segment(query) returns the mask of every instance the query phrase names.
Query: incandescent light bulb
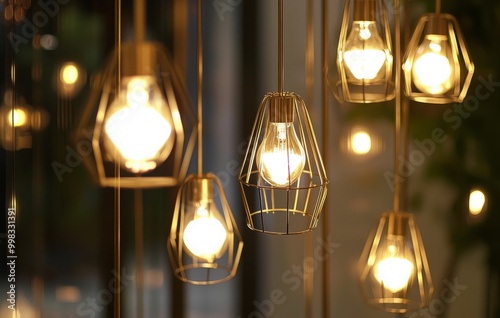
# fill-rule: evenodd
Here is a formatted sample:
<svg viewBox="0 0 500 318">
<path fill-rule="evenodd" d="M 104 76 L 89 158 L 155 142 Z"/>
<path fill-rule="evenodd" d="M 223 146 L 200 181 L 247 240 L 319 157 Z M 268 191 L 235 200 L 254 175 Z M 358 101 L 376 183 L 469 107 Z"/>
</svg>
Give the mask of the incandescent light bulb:
<svg viewBox="0 0 500 318">
<path fill-rule="evenodd" d="M 426 36 L 423 42 L 418 48 L 416 53 L 412 70 L 412 76 L 415 86 L 422 92 L 435 95 L 447 93 L 453 86 L 453 80 L 455 71 L 452 63 L 453 59 L 449 42 L 447 36 L 443 35 L 430 34 Z"/>
<path fill-rule="evenodd" d="M 173 146 L 172 126 L 172 120 L 168 113 L 167 103 L 153 77 L 147 76 L 135 76 L 122 79 L 120 93 L 110 106 L 104 120 L 104 144 L 108 154 L 118 161 L 127 169 L 135 173 L 146 172 L 153 169 L 167 158 Z"/>
<path fill-rule="evenodd" d="M 347 75 L 351 80 L 367 82 L 379 79 L 384 75 L 382 68 L 388 58 L 388 53 L 384 47 L 384 43 L 378 32 L 375 21 L 354 21 L 351 32 L 348 37 L 345 45 L 345 49 L 343 53 L 343 58 L 348 70 Z"/>
<path fill-rule="evenodd" d="M 224 252 L 226 244 L 227 232 L 225 227 L 219 219 L 220 213 L 214 204 L 202 203 L 198 203 L 192 219 L 187 225 L 184 230 L 183 240 L 187 248 L 194 256 L 211 262 L 215 258 L 219 256 Z"/>
<path fill-rule="evenodd" d="M 288 186 L 297 180 L 303 171 L 305 164 L 305 155 L 304 150 L 296 134 L 293 123 L 289 122 L 270 122 L 267 128 L 265 137 L 263 138 L 262 142 L 257 151 L 257 163 L 261 177 L 270 184 L 277 187 Z"/>
<path fill-rule="evenodd" d="M 414 266 L 412 256 L 406 254 L 405 251 L 404 237 L 399 235 L 389 235 L 381 251 L 381 255 L 378 256 L 374 269 L 374 277 L 384 288 L 394 293 L 401 291 L 409 285 L 414 271 Z"/>
</svg>

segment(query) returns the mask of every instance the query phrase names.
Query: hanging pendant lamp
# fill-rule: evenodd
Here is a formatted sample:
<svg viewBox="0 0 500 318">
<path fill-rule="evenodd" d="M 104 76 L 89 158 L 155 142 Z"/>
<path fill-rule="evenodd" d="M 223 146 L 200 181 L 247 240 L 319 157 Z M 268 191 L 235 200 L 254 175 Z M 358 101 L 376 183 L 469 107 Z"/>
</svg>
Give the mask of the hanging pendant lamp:
<svg viewBox="0 0 500 318">
<path fill-rule="evenodd" d="M 402 313 L 427 306 L 430 302 L 433 291 L 433 286 L 427 259 L 420 232 L 412 214 L 400 211 L 392 211 L 383 214 L 374 230 L 368 239 L 359 262 L 361 273 L 360 281 L 363 294 L 367 303 L 384 311 Z"/>
<path fill-rule="evenodd" d="M 418 102 L 441 104 L 462 102 L 466 95 L 471 82 L 475 67 L 469 54 L 464 37 L 457 21 L 451 14 L 440 13 L 440 0 L 436 4 L 436 13 L 431 13 L 421 17 L 416 27 L 404 57 L 403 68 L 405 79 L 405 93 L 409 98 Z"/>
<path fill-rule="evenodd" d="M 339 77 L 335 84 L 333 91 L 338 100 L 351 103 L 369 103 L 386 101 L 394 98 L 394 84 L 392 78 L 393 57 L 392 53 L 390 27 L 387 15 L 387 11 L 384 1 L 378 0 L 346 0 L 337 51 L 337 68 Z"/>
<path fill-rule="evenodd" d="M 202 60 L 202 0 L 198 0 L 197 21 L 198 26 L 197 61 L 198 88 L 197 89 L 199 126 L 198 143 L 198 173 L 189 175 L 180 187 L 177 197 L 171 229 L 167 246 L 174 274 L 180 280 L 197 285 L 208 285 L 220 283 L 235 277 L 243 247 L 243 241 L 226 198 L 222 184 L 218 178 L 212 173 L 203 174 L 202 119 Z"/>
<path fill-rule="evenodd" d="M 264 233 L 277 234 L 296 234 L 310 231 L 316 227 L 326 195 L 328 181 L 310 118 L 304 100 L 296 93 L 283 91 L 283 0 L 278 0 L 278 63 L 279 67 L 278 84 L 278 92 L 267 93 L 260 105 L 239 177 L 242 196 L 247 217 L 247 224 L 250 229 Z"/>
<path fill-rule="evenodd" d="M 138 14 L 135 20 L 135 41 L 126 43 L 119 43 L 103 71 L 94 80 L 88 101 L 76 132 L 77 142 L 91 142 L 92 154 L 84 157 L 86 165 L 102 186 L 111 187 L 116 186 L 116 179 L 119 175 L 121 188 L 141 188 L 175 186 L 184 179 L 194 147 L 196 131 L 196 120 L 190 109 L 186 90 L 178 75 L 164 46 L 159 43 L 144 40 L 144 15 Z M 118 174 L 115 168 L 115 163 L 121 168 Z"/>
</svg>

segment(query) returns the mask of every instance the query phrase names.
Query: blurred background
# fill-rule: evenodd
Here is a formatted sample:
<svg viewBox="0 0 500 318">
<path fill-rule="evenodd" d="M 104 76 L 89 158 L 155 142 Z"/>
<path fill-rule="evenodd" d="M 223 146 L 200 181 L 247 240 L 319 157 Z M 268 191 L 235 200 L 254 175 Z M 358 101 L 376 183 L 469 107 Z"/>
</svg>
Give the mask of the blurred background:
<svg viewBox="0 0 500 318">
<path fill-rule="evenodd" d="M 247 228 L 237 178 L 258 106 L 265 93 L 277 90 L 277 2 L 268 0 L 204 0 L 204 143 L 205 169 L 220 177 L 245 243 L 237 276 L 228 282 L 212 286 L 191 286 L 173 278 L 166 247 L 177 187 L 142 190 L 144 217 L 144 317 L 204 318 L 213 317 L 322 317 L 325 302 L 330 305 L 330 317 L 386 317 L 398 315 L 376 311 L 364 303 L 359 287 L 357 263 L 371 229 L 381 213 L 392 209 L 392 188 L 387 176 L 394 171 L 394 102 L 364 105 L 341 104 L 329 93 L 328 127 L 322 126 L 321 1 L 312 1 L 314 37 L 314 91 L 306 93 L 306 0 L 286 0 L 284 17 L 285 89 L 305 96 L 319 142 L 325 129 L 329 137 L 328 164 L 328 243 L 321 239 L 324 217 L 315 231 L 299 236 L 273 236 L 252 232 Z M 15 195 L 17 216 L 16 255 L 17 317 L 113 317 L 113 295 L 109 286 L 117 279 L 113 261 L 113 216 L 115 190 L 98 186 L 86 168 L 73 137 L 98 71 L 104 67 L 115 45 L 115 2 L 90 0 L 1 0 L 0 80 L 2 135 L 0 150 L 2 201 L 1 233 L 6 233 L 8 209 Z M 438 127 L 444 131 L 443 143 L 435 143 L 435 150 L 408 164 L 404 181 L 408 210 L 417 216 L 436 289 L 430 310 L 401 315 L 407 317 L 500 317 L 500 145 L 499 106 L 500 4 L 492 0 L 443 2 L 442 11 L 451 13 L 458 19 L 476 67 L 468 95 L 475 96 L 479 103 L 438 105 L 410 103 L 409 156 L 421 154 L 420 146 Z M 191 101 L 196 101 L 196 1 L 190 0 L 147 1 L 146 38 L 166 45 L 188 89 Z M 136 317 L 137 291 L 135 280 L 134 190 L 121 189 L 122 241 L 122 317 Z M 335 56 L 344 1 L 329 1 L 328 47 L 331 54 L 330 73 L 336 73 Z M 31 115 L 30 125 L 19 133 L 14 150 L 6 126 L 11 101 Z M 6 235 L 1 235 L 0 317 L 15 317 L 6 302 L 8 269 Z M 132 38 L 133 1 L 121 0 L 122 41 Z M 411 4 L 411 19 L 403 21 L 413 27 L 421 15 L 434 9 L 434 2 L 413 0 Z M 328 250 L 328 262 L 317 261 L 304 265 L 306 246 Z M 312 282 L 311 307 L 306 309 L 304 267 Z M 455 285 L 455 301 L 443 302 L 441 289 Z M 485 203 L 478 208 L 473 205 L 478 195 L 481 190 Z M 325 281 L 321 268 L 326 264 L 329 275 Z"/>
</svg>

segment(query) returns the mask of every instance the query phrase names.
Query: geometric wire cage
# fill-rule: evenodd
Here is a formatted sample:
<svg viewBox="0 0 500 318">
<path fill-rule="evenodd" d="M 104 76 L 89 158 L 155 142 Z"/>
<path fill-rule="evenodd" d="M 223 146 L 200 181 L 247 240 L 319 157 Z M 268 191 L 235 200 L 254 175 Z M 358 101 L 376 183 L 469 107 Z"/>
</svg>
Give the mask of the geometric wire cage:
<svg viewBox="0 0 500 318">
<path fill-rule="evenodd" d="M 207 285 L 220 283 L 228 280 L 235 276 L 243 248 L 243 242 L 225 195 L 220 180 L 212 173 L 206 174 L 193 174 L 188 176 L 178 192 L 174 214 L 167 246 L 171 263 L 176 277 L 183 281 L 198 285 Z"/>
<path fill-rule="evenodd" d="M 441 104 L 457 102 L 462 102 L 470 85 L 474 71 L 474 65 L 469 54 L 462 32 L 456 19 L 449 14 L 431 13 L 421 17 L 414 32 L 404 57 L 403 68 L 405 80 L 405 95 L 411 99 L 419 102 Z"/>
<path fill-rule="evenodd" d="M 286 92 L 284 93 L 270 93 L 266 94 L 259 108 L 239 178 L 248 227 L 252 230 L 272 234 L 297 234 L 310 231 L 317 226 L 323 204 L 326 198 L 328 181 L 306 106 L 301 97 L 294 93 Z"/>
<path fill-rule="evenodd" d="M 381 0 L 347 0 L 345 5 L 337 50 L 337 68 L 339 78 L 335 80 L 335 87 L 331 87 L 334 94 L 339 101 L 354 103 L 368 103 L 388 101 L 394 99 L 393 64 L 390 27 L 385 3 Z"/>
<path fill-rule="evenodd" d="M 175 186 L 179 184 L 185 177 L 194 147 L 197 130 L 196 119 L 189 106 L 188 96 L 184 85 L 177 74 L 166 49 L 159 43 L 142 41 L 123 43 L 112 55 L 105 69 L 94 81 L 87 104 L 75 133 L 76 141 L 80 143 L 90 141 L 92 155 L 83 156 L 87 168 L 102 187 L 116 187 L 118 176 L 121 188 L 145 188 Z M 121 168 L 118 172 L 114 164 Z"/>
<path fill-rule="evenodd" d="M 378 224 L 368 239 L 359 262 L 361 275 L 360 280 L 362 291 L 367 303 L 382 310 L 395 313 L 403 313 L 423 307 L 428 305 L 434 289 L 425 251 L 420 232 L 411 213 L 403 212 L 396 212 L 392 211 L 384 213 L 380 218 Z"/>
</svg>

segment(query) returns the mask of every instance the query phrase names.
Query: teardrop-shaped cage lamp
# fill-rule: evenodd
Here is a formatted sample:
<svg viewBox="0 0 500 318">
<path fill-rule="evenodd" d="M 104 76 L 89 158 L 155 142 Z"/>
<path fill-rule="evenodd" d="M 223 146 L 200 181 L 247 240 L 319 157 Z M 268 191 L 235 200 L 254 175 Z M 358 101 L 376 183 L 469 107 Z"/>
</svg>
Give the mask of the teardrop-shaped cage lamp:
<svg viewBox="0 0 500 318">
<path fill-rule="evenodd" d="M 425 251 L 420 232 L 412 214 L 404 212 L 392 212 L 383 213 L 380 218 L 378 224 L 374 229 L 368 239 L 359 262 L 361 274 L 360 281 L 363 294 L 367 303 L 381 310 L 396 313 L 402 313 L 428 306 L 434 289 Z"/>
<path fill-rule="evenodd" d="M 421 17 L 416 27 L 404 57 L 403 67 L 405 82 L 405 95 L 409 98 L 418 102 L 440 104 L 462 102 L 466 95 L 471 82 L 474 71 L 474 65 L 467 48 L 465 40 L 457 20 L 452 15 L 440 13 L 431 13 Z"/>
<path fill-rule="evenodd" d="M 317 226 L 323 204 L 326 198 L 328 181 L 311 122 L 304 102 L 300 96 L 294 93 L 270 93 L 266 94 L 259 108 L 239 178 L 240 185 L 247 218 L 247 225 L 251 230 L 272 234 L 297 234 L 310 231 Z"/>
<path fill-rule="evenodd" d="M 193 151 L 197 130 L 195 117 L 190 108 L 186 90 L 176 71 L 166 50 L 161 44 L 152 42 L 133 42 L 121 44 L 111 57 L 105 69 L 93 81 L 89 99 L 75 134 L 77 145 L 91 144 L 91 151 L 84 156 L 86 166 L 101 186 L 110 187 L 120 186 L 126 188 L 144 188 L 174 186 L 180 183 L 185 177 Z M 115 164 L 121 168 L 118 172 Z"/>
<path fill-rule="evenodd" d="M 243 242 L 232 214 L 220 181 L 213 173 L 203 174 L 197 174 L 189 175 L 181 187 L 178 193 L 169 239 L 167 246 L 171 263 L 175 276 L 183 281 L 198 285 L 207 285 L 220 283 L 228 280 L 235 276 L 243 248 Z"/>
<path fill-rule="evenodd" d="M 387 101 L 394 99 L 393 62 L 390 27 L 385 3 L 381 0 L 346 0 L 338 44 L 336 61 L 337 65 L 338 77 L 329 81 L 333 93 L 339 101 L 351 103 L 370 103 Z"/>
</svg>

